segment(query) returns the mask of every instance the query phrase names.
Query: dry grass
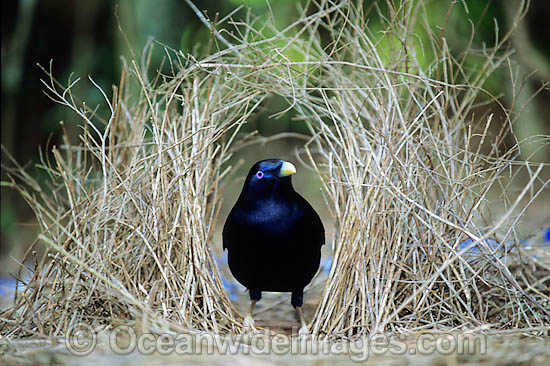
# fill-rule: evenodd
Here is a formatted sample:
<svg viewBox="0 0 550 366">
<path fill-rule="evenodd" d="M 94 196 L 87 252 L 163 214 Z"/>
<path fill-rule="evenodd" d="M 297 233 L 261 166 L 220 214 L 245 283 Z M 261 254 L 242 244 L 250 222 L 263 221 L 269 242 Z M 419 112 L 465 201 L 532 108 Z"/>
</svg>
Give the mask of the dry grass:
<svg viewBox="0 0 550 366">
<path fill-rule="evenodd" d="M 381 18 L 388 35 L 376 44 L 366 24 L 363 9 L 346 4 L 326 1 L 306 11 L 300 20 L 269 37 L 251 25 L 255 22 L 233 23 L 234 34 L 212 32 L 229 47 L 198 61 L 167 49 L 171 73 L 148 81 L 144 67 L 128 66 L 111 100 L 104 96 L 112 115 L 99 128 L 94 113 L 72 99 L 71 86 L 60 88 L 52 78 L 44 85 L 52 99 L 74 110 L 85 125 L 81 141 L 53 149 L 54 162 L 43 160 L 42 167 L 50 176 L 51 191 L 45 191 L 16 162 L 11 170 L 12 182 L 35 211 L 44 233 L 38 238 L 50 246 L 44 258 L 35 260 L 32 278 L 16 297 L 14 307 L 2 313 L 1 333 L 8 337 L 61 336 L 68 325 L 80 320 L 104 327 L 135 321 L 145 330 L 174 329 L 181 331 L 241 332 L 241 319 L 226 296 L 209 249 L 220 200 L 218 189 L 229 170 L 223 167 L 232 150 L 238 148 L 239 128 L 269 94 L 282 95 L 289 101 L 289 108 L 277 114 L 294 113 L 309 126 L 312 137 L 299 156 L 310 163 L 324 182 L 327 201 L 335 220 L 334 261 L 311 328 L 313 334 L 344 338 L 381 331 L 410 332 L 426 329 L 472 329 L 483 331 L 514 328 L 538 334 L 550 323 L 550 266 L 548 254 L 520 244 L 515 228 L 522 212 L 550 184 L 540 176 L 544 165 L 517 161 L 517 145 L 505 149 L 503 142 L 511 133 L 512 118 L 501 105 L 504 120 L 496 122 L 493 114 L 484 115 L 482 129 L 472 115 L 478 103 L 499 102 L 481 89 L 492 71 L 509 63 L 510 52 L 504 50 L 510 34 L 503 35 L 492 48 L 465 51 L 461 59 L 453 58 L 442 35 L 421 27 L 427 23 L 422 2 L 404 1 L 389 19 Z M 508 197 L 505 172 L 527 172 L 530 179 L 517 197 Z M 499 188 L 506 211 L 493 218 L 487 215 L 491 204 L 487 193 Z M 436 54 L 432 64 L 424 67 L 417 58 L 423 47 Z M 468 69 L 465 61 L 474 56 L 483 60 L 479 69 Z M 417 32 L 426 32 L 429 44 L 419 45 Z M 321 44 L 319 30 L 330 35 L 328 44 Z M 521 7 L 516 20 L 526 15 Z"/>
<path fill-rule="evenodd" d="M 201 72 L 196 66 L 184 67 L 180 58 L 175 65 L 180 72 L 149 84 L 144 71 L 134 65 L 123 75 L 120 89 L 115 90 L 113 103 L 106 98 L 111 114 L 105 126 L 97 128 L 93 114 L 75 102 L 71 93 L 74 83 L 60 89 L 49 72 L 50 82 L 44 83 L 50 98 L 74 110 L 84 123 L 84 131 L 79 146 L 66 141 L 62 148 L 53 147 L 54 162 L 43 160 L 41 168 L 49 174 L 51 191 L 42 190 L 36 181 L 14 162 L 13 183 L 34 210 L 43 231 L 39 239 L 47 243 L 50 248 L 42 260 L 35 260 L 32 278 L 15 300 L 15 307 L 3 314 L 8 323 L 15 326 L 5 334 L 56 336 L 62 334 L 67 325 L 79 321 L 108 323 L 138 319 L 148 322 L 158 318 L 191 328 L 219 332 L 234 331 L 240 321 L 226 296 L 208 247 L 219 206 L 218 184 L 227 172 L 221 168 L 228 155 L 228 149 L 242 124 L 263 98 L 257 94 L 245 92 L 236 79 L 223 72 Z M 131 103 L 131 86 L 140 86 L 137 102 Z M 25 183 L 16 185 L 16 178 Z M 32 246 L 26 254 L 33 253 Z"/>
</svg>

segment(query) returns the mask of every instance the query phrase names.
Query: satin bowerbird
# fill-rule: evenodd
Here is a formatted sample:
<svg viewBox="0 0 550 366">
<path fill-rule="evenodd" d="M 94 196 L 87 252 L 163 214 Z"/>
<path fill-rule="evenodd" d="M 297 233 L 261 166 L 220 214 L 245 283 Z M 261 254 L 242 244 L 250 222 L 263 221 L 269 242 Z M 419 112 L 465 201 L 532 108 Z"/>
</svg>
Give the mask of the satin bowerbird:
<svg viewBox="0 0 550 366">
<path fill-rule="evenodd" d="M 302 311 L 304 287 L 309 284 L 319 268 L 321 256 L 321 247 L 325 242 L 324 228 L 319 216 L 310 204 L 299 194 L 293 188 L 291 177 L 297 170 L 292 163 L 277 159 L 261 160 L 254 164 L 247 175 L 241 192 L 225 223 L 223 230 L 223 247 L 228 250 L 228 265 L 235 278 L 248 289 L 251 302 L 249 312 L 245 319 L 245 325 L 249 326 L 253 325 L 252 312 L 263 291 L 272 292 L 291 292 L 291 303 L 296 309 L 301 326 L 300 333 L 308 332 Z"/>
</svg>

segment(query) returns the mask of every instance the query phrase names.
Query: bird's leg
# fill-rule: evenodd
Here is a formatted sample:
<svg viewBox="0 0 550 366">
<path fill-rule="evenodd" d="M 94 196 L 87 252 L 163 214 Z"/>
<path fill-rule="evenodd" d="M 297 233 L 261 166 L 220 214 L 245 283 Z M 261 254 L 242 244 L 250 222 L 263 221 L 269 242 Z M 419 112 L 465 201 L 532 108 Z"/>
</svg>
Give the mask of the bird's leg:
<svg viewBox="0 0 550 366">
<path fill-rule="evenodd" d="M 295 308 L 298 315 L 299 320 L 301 325 L 299 332 L 300 335 L 309 334 L 309 331 L 306 323 L 303 316 L 302 309 L 301 307 L 297 307 Z"/>
<path fill-rule="evenodd" d="M 292 293 L 291 300 L 291 304 L 295 307 L 301 326 L 299 333 L 301 335 L 309 334 L 309 330 L 303 316 L 302 310 L 303 300 L 303 290 L 299 290 L 301 291 L 293 291 Z"/>
<path fill-rule="evenodd" d="M 248 328 L 249 327 L 254 327 L 254 321 L 252 315 L 254 309 L 257 302 L 257 300 L 252 300 L 250 306 L 249 311 L 244 320 L 244 324 L 243 322 L 244 327 Z"/>
<path fill-rule="evenodd" d="M 245 318 L 243 324 L 245 328 L 249 327 L 254 328 L 254 321 L 252 315 L 254 309 L 256 304 L 261 298 L 261 291 L 254 290 L 250 289 L 249 294 L 251 301 L 249 312 Z"/>
</svg>

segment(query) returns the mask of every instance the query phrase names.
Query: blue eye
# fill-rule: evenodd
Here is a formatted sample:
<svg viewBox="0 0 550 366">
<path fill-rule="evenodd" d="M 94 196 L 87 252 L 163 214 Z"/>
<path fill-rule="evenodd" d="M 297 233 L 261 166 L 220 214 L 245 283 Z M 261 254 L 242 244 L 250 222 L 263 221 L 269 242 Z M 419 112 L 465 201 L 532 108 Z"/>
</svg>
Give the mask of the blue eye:
<svg viewBox="0 0 550 366">
<path fill-rule="evenodd" d="M 262 171 L 258 171 L 256 174 L 256 176 L 258 179 L 262 179 L 264 177 L 264 173 Z"/>
</svg>

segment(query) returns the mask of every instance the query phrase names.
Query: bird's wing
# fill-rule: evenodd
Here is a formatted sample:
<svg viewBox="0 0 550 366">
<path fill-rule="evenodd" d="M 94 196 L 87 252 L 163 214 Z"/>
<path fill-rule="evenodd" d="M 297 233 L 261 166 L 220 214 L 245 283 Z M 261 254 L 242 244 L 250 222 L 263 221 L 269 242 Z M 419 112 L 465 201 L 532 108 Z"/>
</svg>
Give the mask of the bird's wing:
<svg viewBox="0 0 550 366">
<path fill-rule="evenodd" d="M 315 236 L 318 243 L 320 247 L 325 244 L 325 232 L 323 224 L 319 216 L 313 207 L 304 198 L 300 196 L 302 201 L 300 205 L 305 209 L 304 221 L 306 224 Z"/>
<path fill-rule="evenodd" d="M 233 236 L 232 231 L 233 233 L 234 227 L 234 226 L 232 218 L 232 213 L 231 211 L 224 225 L 222 233 L 222 240 L 223 250 L 230 247 L 231 245 L 231 240 Z"/>
<path fill-rule="evenodd" d="M 316 211 L 312 208 L 314 218 L 315 226 L 315 232 L 318 233 L 319 246 L 321 246 L 325 244 L 325 232 L 324 227 L 320 218 Z"/>
</svg>

